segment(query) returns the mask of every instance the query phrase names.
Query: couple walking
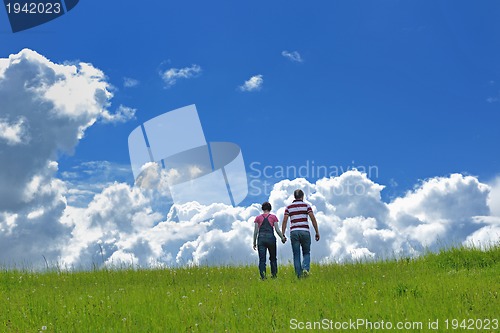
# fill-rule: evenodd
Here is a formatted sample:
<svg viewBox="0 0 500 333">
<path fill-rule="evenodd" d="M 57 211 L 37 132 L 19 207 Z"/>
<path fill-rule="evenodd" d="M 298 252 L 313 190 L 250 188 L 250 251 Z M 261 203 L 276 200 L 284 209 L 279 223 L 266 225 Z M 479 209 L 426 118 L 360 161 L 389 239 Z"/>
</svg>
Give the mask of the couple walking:
<svg viewBox="0 0 500 333">
<path fill-rule="evenodd" d="M 316 233 L 315 240 L 319 241 L 320 237 L 316 220 L 313 212 L 311 206 L 303 201 L 304 197 L 304 192 L 299 189 L 294 191 L 294 199 L 293 203 L 286 207 L 283 219 L 281 232 L 278 227 L 278 219 L 275 215 L 270 213 L 272 209 L 271 205 L 268 201 L 262 204 L 262 208 L 263 214 L 256 216 L 253 240 L 253 246 L 254 250 L 258 250 L 259 258 L 259 269 L 261 278 L 265 280 L 266 274 L 266 253 L 269 252 L 271 271 L 272 278 L 276 278 L 277 274 L 277 258 L 276 239 L 274 231 L 278 234 L 284 244 L 287 240 L 285 233 L 288 219 L 290 218 L 290 237 L 293 255 L 295 273 L 299 278 L 305 277 L 309 274 L 310 266 L 310 251 L 311 239 L 308 218 L 311 218 L 312 223 Z M 301 253 L 302 251 L 303 261 L 301 261 Z"/>
</svg>

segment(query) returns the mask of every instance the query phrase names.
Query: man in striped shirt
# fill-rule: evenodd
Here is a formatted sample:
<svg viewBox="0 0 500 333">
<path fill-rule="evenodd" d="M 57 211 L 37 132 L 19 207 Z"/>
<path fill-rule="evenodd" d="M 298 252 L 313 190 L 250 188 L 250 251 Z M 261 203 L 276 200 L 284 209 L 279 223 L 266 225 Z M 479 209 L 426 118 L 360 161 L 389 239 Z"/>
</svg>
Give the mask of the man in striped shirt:
<svg viewBox="0 0 500 333">
<path fill-rule="evenodd" d="M 309 228 L 308 217 L 311 218 L 312 223 L 316 233 L 315 240 L 319 241 L 320 237 L 316 220 L 313 212 L 311 206 L 303 201 L 304 197 L 304 193 L 301 189 L 294 190 L 294 197 L 295 199 L 292 204 L 286 207 L 282 225 L 282 233 L 285 234 L 288 218 L 290 218 L 290 238 L 293 252 L 295 272 L 299 278 L 308 276 L 310 268 L 310 252 L 311 238 Z M 301 264 L 301 247 L 302 249 L 303 260 Z"/>
</svg>

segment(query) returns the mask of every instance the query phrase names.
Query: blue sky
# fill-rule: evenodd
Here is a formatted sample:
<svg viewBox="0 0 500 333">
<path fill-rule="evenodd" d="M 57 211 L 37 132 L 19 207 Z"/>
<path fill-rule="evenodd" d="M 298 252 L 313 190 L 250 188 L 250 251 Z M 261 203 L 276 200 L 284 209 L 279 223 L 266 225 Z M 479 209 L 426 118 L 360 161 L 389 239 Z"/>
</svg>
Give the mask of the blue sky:
<svg viewBox="0 0 500 333">
<path fill-rule="evenodd" d="M 115 87 L 111 110 L 121 104 L 137 109 L 135 119 L 124 124 L 92 126 L 78 145 L 73 156 L 60 158 L 60 172 L 82 162 L 101 160 L 122 164 L 128 164 L 127 136 L 133 128 L 154 116 L 185 105 L 196 104 L 208 141 L 235 141 L 242 149 L 247 166 L 254 161 L 270 165 L 303 165 L 308 161 L 327 166 L 378 166 L 378 183 L 389 186 L 386 193 L 406 191 L 419 180 L 459 172 L 475 175 L 486 181 L 495 177 L 500 171 L 499 155 L 495 151 L 500 138 L 500 90 L 499 3 L 493 0 L 472 5 L 464 1 L 322 1 L 309 3 L 304 1 L 258 1 L 242 3 L 232 1 L 138 2 L 102 2 L 82 1 L 73 11 L 47 24 L 16 34 L 9 33 L 5 12 L 0 10 L 2 37 L 0 52 L 3 57 L 27 47 L 42 54 L 54 62 L 75 61 L 89 62 L 104 72 Z M 168 89 L 158 72 L 174 68 L 185 68 L 196 64 L 202 69 L 196 77 L 179 80 Z M 259 91 L 244 92 L 237 88 L 254 75 L 262 75 L 263 83 Z M 294 62 L 282 55 L 282 51 L 299 52 L 303 62 Z M 137 80 L 139 85 L 127 88 L 123 85 L 125 77 Z"/>
<path fill-rule="evenodd" d="M 258 203 L 268 199 L 279 218 L 297 186 L 309 191 L 322 236 L 313 251 L 313 261 L 322 262 L 380 258 L 385 254 L 418 255 L 423 250 L 453 243 L 488 244 L 500 238 L 500 159 L 497 146 L 500 141 L 500 2 L 492 1 L 398 1 L 392 0 L 366 1 L 81 1 L 72 11 L 44 25 L 12 34 L 4 9 L 0 11 L 0 263 L 34 262 L 44 267 L 40 252 L 49 260 L 75 267 L 91 267 L 91 263 L 131 263 L 145 266 L 194 264 L 255 263 L 257 259 L 251 246 L 254 217 L 261 212 Z M 175 212 L 162 191 L 149 192 L 134 186 L 128 148 L 128 135 L 139 125 L 165 112 L 196 103 L 207 142 L 228 141 L 241 147 L 250 182 L 266 170 L 271 174 L 267 182 L 276 186 L 271 193 L 255 193 L 255 183 L 250 183 L 251 194 L 237 207 L 218 203 L 178 205 Z M 280 174 L 283 168 L 299 171 L 313 166 L 333 170 L 331 179 L 293 179 L 296 173 Z M 287 251 L 278 250 L 284 261 L 292 257 L 287 245 Z M 356 166 L 369 173 L 342 172 Z"/>
</svg>

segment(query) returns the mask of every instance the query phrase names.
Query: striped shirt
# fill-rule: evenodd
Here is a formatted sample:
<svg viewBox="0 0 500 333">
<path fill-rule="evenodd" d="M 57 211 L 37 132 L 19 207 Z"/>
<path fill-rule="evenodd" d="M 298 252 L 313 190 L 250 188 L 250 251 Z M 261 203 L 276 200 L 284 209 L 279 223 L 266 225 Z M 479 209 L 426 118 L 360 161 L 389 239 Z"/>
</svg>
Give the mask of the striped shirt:
<svg viewBox="0 0 500 333">
<path fill-rule="evenodd" d="M 296 231 L 300 230 L 309 231 L 308 215 L 312 210 L 311 206 L 301 200 L 294 200 L 292 204 L 286 207 L 284 215 L 290 217 L 290 231 Z"/>
</svg>

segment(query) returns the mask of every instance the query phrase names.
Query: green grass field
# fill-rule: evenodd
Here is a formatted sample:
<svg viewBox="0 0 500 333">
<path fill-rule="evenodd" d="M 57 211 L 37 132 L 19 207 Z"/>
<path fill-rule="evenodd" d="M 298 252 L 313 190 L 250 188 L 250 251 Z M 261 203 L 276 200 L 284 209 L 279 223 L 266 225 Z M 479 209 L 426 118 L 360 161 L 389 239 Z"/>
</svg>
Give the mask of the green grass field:
<svg viewBox="0 0 500 333">
<path fill-rule="evenodd" d="M 308 278 L 299 280 L 294 275 L 292 265 L 280 266 L 278 279 L 259 280 L 257 265 L 249 267 L 200 267 L 177 269 L 107 269 L 84 272 L 53 271 L 43 272 L 4 270 L 0 272 L 0 332 L 279 332 L 306 329 L 367 332 L 395 331 L 404 332 L 500 332 L 500 245 L 484 252 L 476 249 L 452 248 L 437 254 L 430 253 L 417 259 L 406 259 L 380 262 L 337 265 L 314 265 Z"/>
</svg>

